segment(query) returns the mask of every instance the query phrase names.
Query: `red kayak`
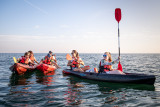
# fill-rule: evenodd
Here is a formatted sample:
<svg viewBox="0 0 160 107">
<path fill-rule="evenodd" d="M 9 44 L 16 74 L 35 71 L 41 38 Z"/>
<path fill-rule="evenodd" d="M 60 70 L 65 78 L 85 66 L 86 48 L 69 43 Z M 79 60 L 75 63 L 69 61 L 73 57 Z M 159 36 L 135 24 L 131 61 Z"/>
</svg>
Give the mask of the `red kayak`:
<svg viewBox="0 0 160 107">
<path fill-rule="evenodd" d="M 36 69 L 41 71 L 45 74 L 51 72 L 49 71 L 53 71 L 57 69 L 55 66 L 46 64 L 39 64 Z"/>
<path fill-rule="evenodd" d="M 34 70 L 35 69 L 37 65 L 31 66 L 19 63 L 16 63 L 10 67 L 11 71 L 15 71 L 18 75 L 21 75 L 25 73 L 26 71 L 27 73 L 27 69 L 29 71 L 30 70 Z"/>
</svg>

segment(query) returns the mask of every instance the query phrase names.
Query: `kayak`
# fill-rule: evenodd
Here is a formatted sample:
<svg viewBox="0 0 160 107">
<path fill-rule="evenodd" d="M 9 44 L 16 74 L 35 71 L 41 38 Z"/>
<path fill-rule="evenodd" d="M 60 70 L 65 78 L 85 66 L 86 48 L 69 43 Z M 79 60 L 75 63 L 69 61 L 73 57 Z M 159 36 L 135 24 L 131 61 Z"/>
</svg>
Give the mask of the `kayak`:
<svg viewBox="0 0 160 107">
<path fill-rule="evenodd" d="M 53 71 L 57 69 L 55 66 L 46 64 L 39 64 L 36 68 L 36 69 L 41 71 L 45 74 L 51 72 L 49 71 Z"/>
<path fill-rule="evenodd" d="M 152 84 L 154 84 L 156 77 L 155 79 L 155 75 L 138 74 L 136 73 L 124 73 L 127 75 L 115 74 L 100 73 L 98 74 L 99 73 L 89 72 L 83 72 L 75 71 L 68 69 L 64 69 L 62 72 L 65 74 L 78 76 L 78 77 L 94 80 L 108 82 L 124 83 L 144 84 L 154 85 Z"/>
<path fill-rule="evenodd" d="M 12 71 L 16 71 L 14 72 L 17 73 L 19 75 L 21 75 L 30 70 L 34 70 L 35 69 L 37 65 L 31 66 L 19 63 L 16 63 L 10 67 L 11 72 Z"/>
</svg>

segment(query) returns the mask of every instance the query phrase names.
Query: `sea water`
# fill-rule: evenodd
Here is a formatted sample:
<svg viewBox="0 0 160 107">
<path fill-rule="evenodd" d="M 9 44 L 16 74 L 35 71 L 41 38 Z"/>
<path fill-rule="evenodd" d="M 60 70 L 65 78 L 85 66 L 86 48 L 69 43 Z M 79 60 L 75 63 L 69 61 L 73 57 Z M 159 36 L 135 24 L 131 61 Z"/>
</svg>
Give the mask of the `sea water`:
<svg viewBox="0 0 160 107">
<path fill-rule="evenodd" d="M 15 54 L 17 53 L 0 53 L 0 107 L 6 106 L 20 107 L 24 106 L 29 107 L 44 107 L 50 106 L 54 107 L 59 106 L 57 107 L 64 106 L 82 106 L 80 107 L 91 106 L 91 107 L 98 106 L 110 107 L 116 106 L 120 107 L 133 106 L 146 106 L 151 107 L 156 106 L 160 106 L 160 54 L 121 54 L 121 62 L 124 72 L 135 73 L 142 73 L 147 74 L 156 75 L 156 80 L 154 85 L 133 84 L 117 83 L 102 82 L 84 79 L 77 77 L 73 76 L 63 75 L 62 71 L 67 68 L 67 61 L 65 55 L 67 54 L 56 54 L 57 62 L 61 68 L 56 70 L 56 71 L 49 74 L 50 75 L 45 75 L 39 71 L 35 71 L 26 73 L 25 75 L 19 76 L 16 75 L 9 70 L 9 66 L 13 65 L 13 57 L 20 58 L 24 53 Z M 80 54 L 81 59 L 82 58 L 86 65 L 93 67 L 98 67 L 99 62 L 102 58 L 102 54 Z M 47 54 L 36 53 L 35 56 L 38 61 L 39 61 Z M 119 56 L 116 54 L 112 54 L 112 59 L 115 59 Z M 117 69 L 117 63 L 112 67 Z"/>
</svg>

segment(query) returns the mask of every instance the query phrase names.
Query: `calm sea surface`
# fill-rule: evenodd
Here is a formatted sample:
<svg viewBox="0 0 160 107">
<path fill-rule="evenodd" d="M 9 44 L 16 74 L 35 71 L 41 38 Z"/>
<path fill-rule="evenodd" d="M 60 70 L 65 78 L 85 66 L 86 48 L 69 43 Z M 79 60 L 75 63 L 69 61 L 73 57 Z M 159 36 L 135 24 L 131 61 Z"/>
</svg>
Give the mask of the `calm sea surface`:
<svg viewBox="0 0 160 107">
<path fill-rule="evenodd" d="M 62 67 L 49 75 L 43 75 L 40 71 L 36 71 L 28 73 L 22 76 L 18 76 L 12 73 L 9 68 L 13 63 L 13 56 L 17 58 L 24 54 L 10 54 L 0 53 L 0 107 L 5 107 L 9 106 L 18 107 L 45 107 L 49 106 L 53 107 L 70 106 L 81 106 L 79 107 L 89 106 L 93 107 L 96 106 L 111 107 L 116 106 L 120 107 L 135 106 L 145 106 L 151 107 L 156 106 L 160 106 L 160 54 L 121 54 L 121 63 L 123 67 L 124 72 L 152 74 L 156 75 L 156 81 L 154 85 L 127 84 L 115 83 L 100 82 L 78 78 L 73 76 L 66 76 L 62 74 L 62 70 L 66 68 L 67 61 L 65 58 L 65 54 L 56 54 L 57 56 L 58 64 Z M 85 63 L 85 65 L 89 65 L 92 67 L 98 67 L 99 62 L 102 57 L 102 54 L 80 54 L 80 58 L 81 57 Z M 46 54 L 40 54 L 36 53 L 35 56 L 39 62 Z M 112 57 L 113 59 L 117 58 L 117 54 L 113 54 Z M 117 64 L 115 64 L 113 68 L 117 68 Z"/>
</svg>

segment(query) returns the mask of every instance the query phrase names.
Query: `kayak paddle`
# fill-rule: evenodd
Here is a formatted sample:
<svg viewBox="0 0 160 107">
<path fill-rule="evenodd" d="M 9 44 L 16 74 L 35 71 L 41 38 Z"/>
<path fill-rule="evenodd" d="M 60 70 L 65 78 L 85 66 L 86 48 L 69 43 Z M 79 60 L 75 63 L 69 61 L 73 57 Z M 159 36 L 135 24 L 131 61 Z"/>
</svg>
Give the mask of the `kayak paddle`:
<svg viewBox="0 0 160 107">
<path fill-rule="evenodd" d="M 119 58 L 120 56 L 120 41 L 119 28 L 119 23 L 121 19 L 121 9 L 120 8 L 116 8 L 115 11 L 115 19 L 117 20 L 118 24 L 118 44 L 119 54 Z M 119 60 L 118 66 L 117 70 L 118 68 L 118 70 L 123 71 L 122 66 Z"/>
<path fill-rule="evenodd" d="M 67 61 L 68 60 L 72 60 L 72 58 L 68 53 L 66 56 Z"/>
<path fill-rule="evenodd" d="M 13 56 L 14 63 L 17 63 L 17 59 L 14 57 Z"/>
<path fill-rule="evenodd" d="M 14 64 L 9 68 L 12 72 L 14 69 L 14 65 L 16 64 Z M 14 57 L 13 56 L 14 63 L 17 63 L 17 59 Z"/>
</svg>

